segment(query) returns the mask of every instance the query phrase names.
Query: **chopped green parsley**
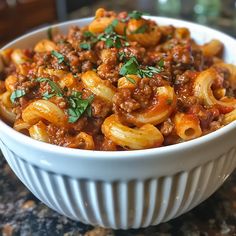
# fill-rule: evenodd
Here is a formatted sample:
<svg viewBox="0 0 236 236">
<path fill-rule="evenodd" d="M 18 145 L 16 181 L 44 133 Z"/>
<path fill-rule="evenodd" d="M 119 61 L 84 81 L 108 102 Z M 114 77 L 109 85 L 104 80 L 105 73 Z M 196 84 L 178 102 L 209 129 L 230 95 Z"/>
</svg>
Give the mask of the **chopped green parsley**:
<svg viewBox="0 0 236 236">
<path fill-rule="evenodd" d="M 124 63 L 120 70 L 120 75 L 127 76 L 125 75 L 135 74 L 139 76 L 141 78 L 148 77 L 150 78 L 154 76 L 154 74 L 157 74 L 163 71 L 164 62 L 162 60 L 160 61 L 159 62 L 156 67 L 151 66 L 147 66 L 143 68 L 140 66 L 136 58 L 137 57 L 132 57 L 125 63 Z"/>
<path fill-rule="evenodd" d="M 17 98 L 23 97 L 26 93 L 25 90 L 21 89 L 16 89 L 18 90 L 13 91 L 10 97 L 11 102 L 14 103 L 15 102 Z"/>
<path fill-rule="evenodd" d="M 52 50 L 51 54 L 55 57 L 57 58 L 59 64 L 60 64 L 65 61 L 65 60 L 64 56 L 60 53 L 54 50 Z"/>
<path fill-rule="evenodd" d="M 80 48 L 87 50 L 91 50 L 91 43 L 81 43 L 80 46 Z"/>
<path fill-rule="evenodd" d="M 36 79 L 36 81 L 41 82 L 47 82 L 51 88 L 54 95 L 56 95 L 60 97 L 63 97 L 63 93 L 61 89 L 55 82 L 48 78 L 46 78 L 40 77 Z M 50 95 L 47 92 L 46 96 L 44 93 L 43 98 L 49 99 L 51 97 L 49 96 L 53 97 Z"/>
<path fill-rule="evenodd" d="M 82 93 L 80 92 L 74 91 L 70 97 L 68 97 L 69 106 L 68 110 L 69 120 L 70 123 L 75 123 L 85 112 L 90 118 L 91 114 L 91 106 L 90 106 L 94 98 L 93 94 L 86 99 L 82 99 Z"/>
<path fill-rule="evenodd" d="M 104 32 L 96 36 L 97 35 L 95 35 L 89 31 L 85 31 L 83 34 L 86 40 L 80 44 L 80 48 L 84 49 L 85 50 L 91 50 L 93 45 L 99 41 L 104 41 L 107 48 L 115 47 L 117 48 L 121 48 L 122 46 L 122 39 L 124 42 L 125 46 L 129 46 L 126 36 L 120 35 L 115 32 L 115 28 L 118 24 L 119 23 L 118 19 L 115 19 L 111 22 L 112 23 L 105 28 Z"/>
<path fill-rule="evenodd" d="M 136 82 L 133 78 L 126 76 L 125 77 L 126 79 L 133 84 L 137 83 Z"/>
<path fill-rule="evenodd" d="M 59 86 L 49 78 L 37 78 L 36 81 L 41 82 L 47 82 L 50 86 L 52 91 L 51 93 L 47 91 L 43 94 L 42 93 L 42 98 L 46 100 L 47 100 L 54 96 L 64 97 L 68 104 L 68 110 L 67 110 L 69 117 L 69 123 L 74 123 L 84 114 L 85 114 L 90 117 L 91 117 L 92 113 L 91 108 L 91 103 L 93 102 L 94 96 L 95 95 L 92 95 L 85 99 L 82 98 L 82 93 L 74 90 L 70 96 L 64 96 L 63 92 Z M 23 96 L 21 92 L 17 92 L 15 91 L 18 94 L 14 95 L 18 97 Z M 64 89 L 64 92 L 67 92 L 67 89 Z"/>
</svg>

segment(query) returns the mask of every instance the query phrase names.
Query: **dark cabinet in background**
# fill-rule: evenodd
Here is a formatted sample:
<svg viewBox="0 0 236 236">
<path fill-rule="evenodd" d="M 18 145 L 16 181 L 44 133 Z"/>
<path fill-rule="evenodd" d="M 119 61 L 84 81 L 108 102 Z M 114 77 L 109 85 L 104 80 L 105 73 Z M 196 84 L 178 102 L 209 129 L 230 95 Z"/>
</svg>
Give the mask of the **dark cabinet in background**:
<svg viewBox="0 0 236 236">
<path fill-rule="evenodd" d="M 30 29 L 37 27 L 46 23 L 51 23 L 57 19 L 56 0 L 30 0 L 6 1 L 0 0 L 0 45 L 3 44 L 17 36 L 26 32 Z"/>
<path fill-rule="evenodd" d="M 48 24 L 58 21 L 64 21 L 70 19 L 69 14 L 82 6 L 91 4 L 97 2 L 97 0 L 0 0 L 0 46 L 18 36 L 23 34 L 32 29 Z"/>
</svg>

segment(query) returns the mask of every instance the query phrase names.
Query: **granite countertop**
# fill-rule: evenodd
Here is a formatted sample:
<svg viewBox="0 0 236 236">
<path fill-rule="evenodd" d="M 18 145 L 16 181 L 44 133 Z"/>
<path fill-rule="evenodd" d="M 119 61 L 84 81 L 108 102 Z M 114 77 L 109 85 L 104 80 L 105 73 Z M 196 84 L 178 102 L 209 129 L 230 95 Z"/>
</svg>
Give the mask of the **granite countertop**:
<svg viewBox="0 0 236 236">
<path fill-rule="evenodd" d="M 33 196 L 17 178 L 6 163 L 3 156 L 0 153 L 0 235 L 5 236 L 17 235 L 24 236 L 55 236 L 59 235 L 68 236 L 173 236 L 236 236 L 236 172 L 233 173 L 219 190 L 207 200 L 189 212 L 177 218 L 166 223 L 137 230 L 116 230 L 104 229 L 100 227 L 94 227 L 70 220 L 50 209 Z"/>
</svg>

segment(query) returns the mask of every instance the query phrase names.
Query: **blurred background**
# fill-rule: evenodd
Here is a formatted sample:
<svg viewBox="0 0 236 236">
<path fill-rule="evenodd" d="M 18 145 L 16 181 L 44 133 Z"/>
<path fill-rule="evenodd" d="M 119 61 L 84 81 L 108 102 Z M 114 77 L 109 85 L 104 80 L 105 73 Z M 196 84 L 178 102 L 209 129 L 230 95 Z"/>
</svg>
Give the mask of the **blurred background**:
<svg viewBox="0 0 236 236">
<path fill-rule="evenodd" d="M 96 8 L 103 7 L 110 10 L 121 11 L 131 11 L 135 9 L 142 11 L 149 12 L 153 15 L 158 15 L 184 19 L 196 22 L 216 28 L 229 34 L 236 37 L 236 0 L 0 0 L 0 46 L 6 43 L 12 39 L 22 34 L 46 25 L 67 20 L 90 16 L 94 15 Z"/>
</svg>

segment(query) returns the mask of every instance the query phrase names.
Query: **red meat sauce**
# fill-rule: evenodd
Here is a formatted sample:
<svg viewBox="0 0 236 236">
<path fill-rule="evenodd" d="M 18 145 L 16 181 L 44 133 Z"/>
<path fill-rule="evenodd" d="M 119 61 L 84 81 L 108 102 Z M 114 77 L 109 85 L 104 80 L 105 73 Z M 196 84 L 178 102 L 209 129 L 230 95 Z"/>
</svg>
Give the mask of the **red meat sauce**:
<svg viewBox="0 0 236 236">
<path fill-rule="evenodd" d="M 200 125 L 204 134 L 208 133 L 220 128 L 220 124 L 223 112 L 229 112 L 230 108 L 216 106 L 208 107 L 203 106 L 193 94 L 193 83 L 200 72 L 213 64 L 213 59 L 204 57 L 201 48 L 191 39 L 188 29 L 181 30 L 172 26 L 166 26 L 158 28 L 162 39 L 154 46 L 146 47 L 141 45 L 135 41 L 131 41 L 125 46 L 123 43 L 122 47 L 107 47 L 104 41 L 97 41 L 93 43 L 90 50 L 85 50 L 80 47 L 81 42 L 89 41 L 83 34 L 89 29 L 75 26 L 70 28 L 67 35 L 55 34 L 51 40 L 57 45 L 57 52 L 61 54 L 64 58 L 63 62 L 59 62 L 59 60 L 49 52 L 36 52 L 33 50 L 26 50 L 25 53 L 30 59 L 30 61 L 22 65 L 25 69 L 23 74 L 11 62 L 3 71 L 5 79 L 9 74 L 14 75 L 19 79 L 15 85 L 15 89 L 26 91 L 26 95 L 18 99 L 14 104 L 14 111 L 17 115 L 17 119 L 21 119 L 22 110 L 33 101 L 42 98 L 43 94 L 48 93 L 53 93 L 53 89 L 47 81 L 42 82 L 36 81 L 37 75 L 39 68 L 44 69 L 62 70 L 73 74 L 75 82 L 72 88 L 63 88 L 63 96 L 54 96 L 48 99 L 60 107 L 68 118 L 68 98 L 74 90 L 81 92 L 83 99 L 87 99 L 93 93 L 86 88 L 81 80 L 81 74 L 90 70 L 95 70 L 97 74 L 100 78 L 116 88 L 112 103 L 108 103 L 101 98 L 95 95 L 91 105 L 91 116 L 84 114 L 74 123 L 66 122 L 62 128 L 45 121 L 50 140 L 50 143 L 62 146 L 84 149 L 84 140 L 76 140 L 75 138 L 78 133 L 82 131 L 87 133 L 93 137 L 96 150 L 124 150 L 104 136 L 101 131 L 101 126 L 105 118 L 114 113 L 119 117 L 123 124 L 132 127 L 127 118 L 130 113 L 142 111 L 158 101 L 158 97 L 156 95 L 158 87 L 168 85 L 174 88 L 177 99 L 177 104 L 174 112 L 178 111 L 196 115 L 200 121 Z M 125 61 L 119 55 L 125 55 L 126 60 L 135 57 L 141 67 L 150 66 L 155 66 L 161 61 L 163 65 L 160 72 L 150 77 L 143 77 L 137 83 L 135 88 L 117 88 L 117 83 L 120 77 L 121 79 L 120 70 Z M 172 118 L 172 116 L 157 126 L 165 138 L 163 145 L 170 145 L 181 141 L 176 134 Z M 214 89 L 221 88 L 230 89 L 227 82 L 228 78 L 228 71 L 216 68 L 219 72 L 219 77 L 213 85 Z M 55 76 L 44 72 L 41 76 L 49 79 L 59 86 L 60 77 Z M 116 16 L 119 20 L 126 19 L 128 15 L 125 11 Z M 4 82 L 0 80 L 0 92 L 5 91 Z M 106 17 L 114 16 L 114 12 L 107 12 Z"/>
</svg>

